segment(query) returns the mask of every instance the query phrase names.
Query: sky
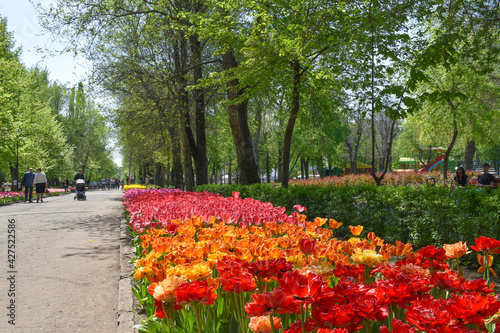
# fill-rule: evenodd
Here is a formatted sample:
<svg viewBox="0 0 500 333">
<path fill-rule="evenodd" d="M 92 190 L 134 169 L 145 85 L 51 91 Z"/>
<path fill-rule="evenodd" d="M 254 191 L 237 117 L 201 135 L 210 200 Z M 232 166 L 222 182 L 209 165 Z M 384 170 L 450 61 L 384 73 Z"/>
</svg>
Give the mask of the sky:
<svg viewBox="0 0 500 333">
<path fill-rule="evenodd" d="M 37 14 L 33 5 L 27 0 L 0 0 L 0 15 L 7 19 L 7 25 L 8 31 L 13 32 L 16 47 L 22 47 L 21 61 L 29 68 L 37 65 L 42 68 L 47 68 L 50 74 L 49 76 L 51 80 L 58 81 L 63 84 L 75 85 L 80 81 L 85 81 L 85 76 L 87 69 L 84 65 L 86 63 L 81 59 L 73 59 L 73 55 L 65 54 L 49 57 L 49 54 L 41 54 L 36 52 L 37 47 L 41 47 L 47 44 L 48 36 L 42 34 L 42 28 L 38 23 Z M 64 46 L 61 44 L 52 44 L 55 48 L 60 49 Z M 42 3 L 50 3 L 50 1 L 42 1 Z"/>
<path fill-rule="evenodd" d="M 28 69 L 37 65 L 48 70 L 50 80 L 54 81 L 58 81 L 68 87 L 75 86 L 81 81 L 86 82 L 86 74 L 89 69 L 86 63 L 83 59 L 74 59 L 72 54 L 58 54 L 54 57 L 47 54 L 37 52 L 37 48 L 45 46 L 48 40 L 48 35 L 42 33 L 42 27 L 38 24 L 38 20 L 36 10 L 29 0 L 0 0 L 0 16 L 7 19 L 7 29 L 14 35 L 15 47 L 22 47 L 21 60 Z M 122 158 L 114 152 L 113 159 L 119 167 L 122 163 Z M 53 50 L 60 50 L 65 46 L 62 44 L 51 44 Z M 43 5 L 47 5 L 53 0 L 39 0 Z M 117 149 L 112 149 L 112 151 L 117 151 Z"/>
</svg>

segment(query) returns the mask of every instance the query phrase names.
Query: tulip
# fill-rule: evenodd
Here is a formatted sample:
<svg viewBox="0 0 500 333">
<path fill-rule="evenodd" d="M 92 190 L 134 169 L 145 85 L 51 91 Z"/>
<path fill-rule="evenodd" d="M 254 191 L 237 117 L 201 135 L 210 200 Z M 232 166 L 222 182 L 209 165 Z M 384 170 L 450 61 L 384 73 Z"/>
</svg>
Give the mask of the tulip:
<svg viewBox="0 0 500 333">
<path fill-rule="evenodd" d="M 313 253 L 316 242 L 316 240 L 306 239 L 303 238 L 299 240 L 299 247 L 302 253 L 309 255 Z"/>
</svg>

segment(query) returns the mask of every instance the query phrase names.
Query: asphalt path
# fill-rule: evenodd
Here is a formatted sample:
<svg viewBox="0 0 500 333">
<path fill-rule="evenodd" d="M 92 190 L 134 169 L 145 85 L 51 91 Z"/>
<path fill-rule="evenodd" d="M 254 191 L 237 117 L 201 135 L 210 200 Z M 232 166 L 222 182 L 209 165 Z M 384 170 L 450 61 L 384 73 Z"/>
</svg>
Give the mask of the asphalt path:
<svg viewBox="0 0 500 333">
<path fill-rule="evenodd" d="M 115 190 L 107 191 L 95 190 L 87 192 L 87 201 L 75 201 L 73 194 L 45 198 L 43 203 L 17 203 L 0 206 L 0 297 L 0 332 L 55 332 L 117 332 L 118 291 L 120 278 L 120 225 L 122 213 L 121 199 L 123 192 Z"/>
</svg>

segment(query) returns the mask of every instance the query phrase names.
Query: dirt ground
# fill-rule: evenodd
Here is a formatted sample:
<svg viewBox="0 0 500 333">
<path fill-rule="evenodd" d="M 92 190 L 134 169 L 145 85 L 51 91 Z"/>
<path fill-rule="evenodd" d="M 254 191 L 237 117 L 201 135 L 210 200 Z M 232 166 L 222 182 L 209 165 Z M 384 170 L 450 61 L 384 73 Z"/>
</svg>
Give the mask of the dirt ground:
<svg viewBox="0 0 500 333">
<path fill-rule="evenodd" d="M 122 210 L 121 201 L 122 191 L 87 191 L 87 201 L 74 201 L 73 194 L 45 198 L 43 203 L 18 203 L 0 206 L 0 268 L 1 272 L 0 287 L 0 332 L 49 332 L 53 333 L 64 332 L 106 333 L 117 331 L 118 286 L 120 278 L 120 222 Z"/>
</svg>

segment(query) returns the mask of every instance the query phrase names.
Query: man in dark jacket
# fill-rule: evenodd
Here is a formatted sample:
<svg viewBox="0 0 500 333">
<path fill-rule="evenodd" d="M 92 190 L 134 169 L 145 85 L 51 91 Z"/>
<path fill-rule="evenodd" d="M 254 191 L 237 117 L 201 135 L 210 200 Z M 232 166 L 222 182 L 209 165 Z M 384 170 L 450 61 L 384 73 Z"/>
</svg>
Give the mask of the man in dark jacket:
<svg viewBox="0 0 500 333">
<path fill-rule="evenodd" d="M 32 171 L 34 170 L 30 167 L 29 171 L 23 174 L 22 184 L 25 188 L 25 202 L 30 201 L 28 202 L 32 203 L 33 184 L 35 176 L 35 175 Z"/>
<path fill-rule="evenodd" d="M 76 179 L 80 179 L 84 180 L 84 175 L 82 169 L 79 169 L 77 174 L 74 177 L 74 181 L 78 180 Z"/>
</svg>

